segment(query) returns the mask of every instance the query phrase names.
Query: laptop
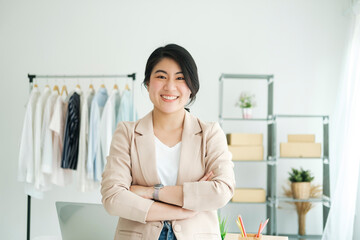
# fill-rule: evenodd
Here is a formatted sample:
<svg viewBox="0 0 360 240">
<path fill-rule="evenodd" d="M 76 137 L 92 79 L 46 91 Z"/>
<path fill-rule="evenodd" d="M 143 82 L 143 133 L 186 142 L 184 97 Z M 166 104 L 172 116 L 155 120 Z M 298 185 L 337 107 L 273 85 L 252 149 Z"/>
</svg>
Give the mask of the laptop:
<svg viewBox="0 0 360 240">
<path fill-rule="evenodd" d="M 109 215 L 101 204 L 84 203 L 64 202 L 56 202 L 56 207 L 61 231 L 62 239 L 65 240 L 114 240 L 115 232 L 118 220 L 118 217 Z"/>
</svg>

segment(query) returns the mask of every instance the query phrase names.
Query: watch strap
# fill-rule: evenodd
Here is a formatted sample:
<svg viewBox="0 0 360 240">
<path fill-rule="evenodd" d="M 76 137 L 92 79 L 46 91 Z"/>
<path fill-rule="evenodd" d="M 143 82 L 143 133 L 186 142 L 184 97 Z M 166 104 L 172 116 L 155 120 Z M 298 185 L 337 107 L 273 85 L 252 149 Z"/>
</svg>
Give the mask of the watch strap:
<svg viewBox="0 0 360 240">
<path fill-rule="evenodd" d="M 154 188 L 153 199 L 157 201 L 159 201 L 159 190 L 161 189 L 157 188 Z"/>
</svg>

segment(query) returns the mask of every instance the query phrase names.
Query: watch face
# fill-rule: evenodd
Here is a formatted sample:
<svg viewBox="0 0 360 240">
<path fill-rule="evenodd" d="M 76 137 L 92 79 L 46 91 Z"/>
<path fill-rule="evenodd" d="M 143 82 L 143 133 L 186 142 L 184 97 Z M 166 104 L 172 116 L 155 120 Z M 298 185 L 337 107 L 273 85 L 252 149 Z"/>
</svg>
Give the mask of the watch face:
<svg viewBox="0 0 360 240">
<path fill-rule="evenodd" d="M 159 189 L 163 188 L 165 186 L 162 184 L 156 184 L 154 187 L 154 188 Z"/>
</svg>

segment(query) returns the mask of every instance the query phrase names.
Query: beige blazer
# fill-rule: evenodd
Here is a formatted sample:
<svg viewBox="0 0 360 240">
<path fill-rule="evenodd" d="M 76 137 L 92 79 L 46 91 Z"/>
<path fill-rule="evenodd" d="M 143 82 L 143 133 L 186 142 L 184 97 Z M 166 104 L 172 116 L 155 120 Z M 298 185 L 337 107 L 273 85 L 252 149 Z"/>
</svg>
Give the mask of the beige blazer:
<svg viewBox="0 0 360 240">
<path fill-rule="evenodd" d="M 177 185 L 183 185 L 183 208 L 199 211 L 197 215 L 189 219 L 172 221 L 172 225 L 176 238 L 180 240 L 221 239 L 217 214 L 217 210 L 225 205 L 232 197 L 235 185 L 235 181 L 231 154 L 228 149 L 225 135 L 218 123 L 204 123 L 186 111 L 182 139 L 181 153 L 177 181 Z M 131 185 L 151 186 L 160 183 L 156 168 L 155 147 L 152 114 L 152 112 L 136 122 L 120 122 L 117 127 L 112 140 L 110 151 L 105 169 L 103 173 L 101 186 L 102 202 L 109 214 L 119 216 L 119 219 L 115 235 L 115 239 L 127 240 L 134 239 L 154 240 L 159 238 L 163 225 L 163 221 L 153 222 L 146 222 L 146 217 L 153 200 L 145 199 L 128 190 Z M 210 181 L 197 181 L 212 169 L 214 178 Z"/>
</svg>

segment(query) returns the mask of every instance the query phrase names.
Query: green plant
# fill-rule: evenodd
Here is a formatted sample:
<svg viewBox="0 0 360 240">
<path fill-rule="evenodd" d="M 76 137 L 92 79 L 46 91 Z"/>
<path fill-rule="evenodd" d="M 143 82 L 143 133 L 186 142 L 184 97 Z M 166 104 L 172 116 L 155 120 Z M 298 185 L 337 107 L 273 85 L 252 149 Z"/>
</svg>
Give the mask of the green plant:
<svg viewBox="0 0 360 240">
<path fill-rule="evenodd" d="M 241 108 L 251 108 L 256 106 L 255 100 L 255 95 L 251 95 L 250 93 L 246 92 L 242 92 L 240 95 L 239 101 L 237 102 L 236 106 L 239 106 Z"/>
<path fill-rule="evenodd" d="M 219 216 L 218 215 L 220 230 L 222 240 L 224 240 L 227 233 L 227 228 L 226 224 L 227 222 L 227 218 L 223 218 L 223 219 Z"/>
<path fill-rule="evenodd" d="M 310 170 L 305 170 L 302 168 L 300 168 L 300 170 L 293 168 L 292 167 L 292 172 L 289 172 L 290 177 L 289 178 L 290 181 L 293 182 L 311 182 L 314 178 L 311 173 Z"/>
</svg>

